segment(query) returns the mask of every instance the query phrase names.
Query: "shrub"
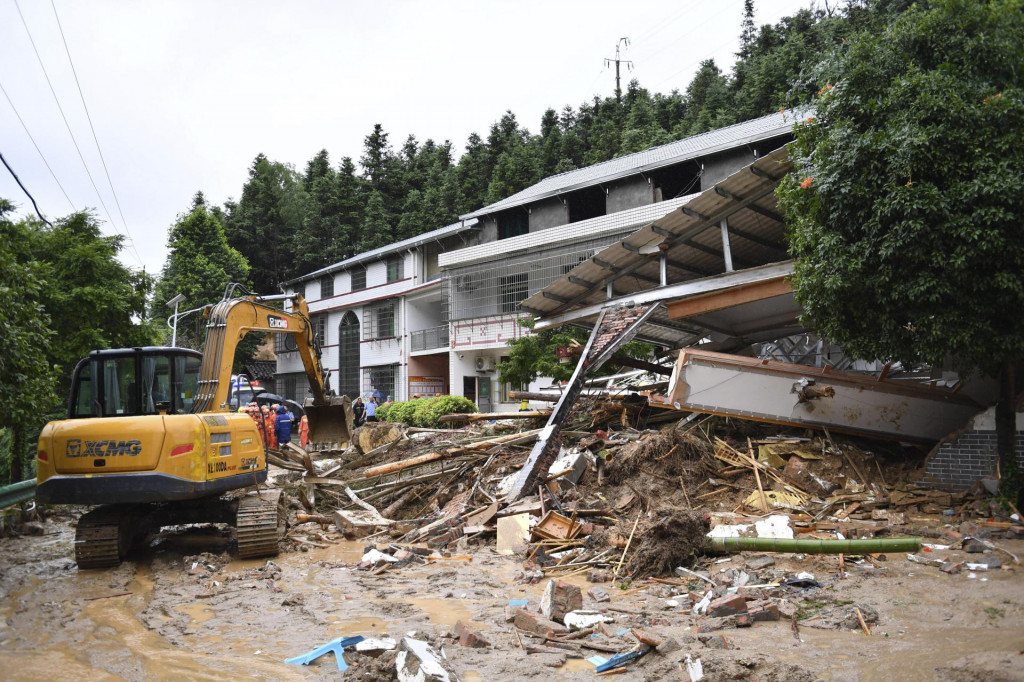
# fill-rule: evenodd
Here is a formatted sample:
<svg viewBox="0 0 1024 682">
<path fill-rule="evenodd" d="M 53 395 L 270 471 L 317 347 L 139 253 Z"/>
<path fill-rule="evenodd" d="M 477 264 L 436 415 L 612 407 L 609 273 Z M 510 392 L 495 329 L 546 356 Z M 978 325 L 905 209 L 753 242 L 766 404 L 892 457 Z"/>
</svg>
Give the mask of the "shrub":
<svg viewBox="0 0 1024 682">
<path fill-rule="evenodd" d="M 414 413 L 414 421 L 417 426 L 432 428 L 444 427 L 448 425 L 440 421 L 440 417 L 448 414 L 461 413 L 473 413 L 479 411 L 476 405 L 467 398 L 460 396 L 441 396 L 415 402 L 420 402 Z"/>
<path fill-rule="evenodd" d="M 376 415 L 379 421 L 389 421 L 387 416 L 391 411 L 394 406 L 400 404 L 396 402 L 392 402 L 390 403 L 386 403 L 378 406 L 376 411 Z"/>
<path fill-rule="evenodd" d="M 418 406 L 427 400 L 422 398 L 408 401 L 393 402 L 388 405 L 388 410 L 382 415 L 380 409 L 378 409 L 378 420 L 414 425 L 414 415 Z"/>
</svg>

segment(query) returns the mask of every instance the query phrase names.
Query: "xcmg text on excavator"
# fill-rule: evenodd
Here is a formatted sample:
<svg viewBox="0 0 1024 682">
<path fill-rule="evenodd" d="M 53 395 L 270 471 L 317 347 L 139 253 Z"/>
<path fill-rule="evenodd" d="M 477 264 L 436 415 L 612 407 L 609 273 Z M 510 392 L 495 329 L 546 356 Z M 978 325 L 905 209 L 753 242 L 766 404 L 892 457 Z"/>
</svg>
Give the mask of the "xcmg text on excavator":
<svg viewBox="0 0 1024 682">
<path fill-rule="evenodd" d="M 117 566 L 135 541 L 164 526 L 193 523 L 225 523 L 235 525 L 240 557 L 275 556 L 285 520 L 279 490 L 258 490 L 268 474 L 263 424 L 229 408 L 232 364 L 237 345 L 250 330 L 289 335 L 302 361 L 313 398 L 307 409 L 311 441 L 343 444 L 351 438 L 352 412 L 348 397 L 332 397 L 304 299 L 300 296 L 234 296 L 237 285 L 231 285 L 221 301 L 204 309 L 207 334 L 203 352 L 173 347 L 145 347 L 94 351 L 75 368 L 68 404 L 67 419 L 48 423 L 40 434 L 37 458 L 37 501 L 52 504 L 102 505 L 83 514 L 76 529 L 75 558 L 80 568 Z M 290 311 L 276 309 L 267 303 L 285 300 L 292 302 Z M 237 491 L 252 487 L 257 491 L 239 495 Z"/>
</svg>

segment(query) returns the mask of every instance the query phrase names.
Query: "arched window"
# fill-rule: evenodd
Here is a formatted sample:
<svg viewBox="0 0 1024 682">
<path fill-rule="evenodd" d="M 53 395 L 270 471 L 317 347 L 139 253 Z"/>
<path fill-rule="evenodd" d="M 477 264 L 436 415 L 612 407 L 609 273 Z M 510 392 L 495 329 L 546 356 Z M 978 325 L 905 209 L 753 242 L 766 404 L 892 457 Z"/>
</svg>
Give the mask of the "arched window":
<svg viewBox="0 0 1024 682">
<path fill-rule="evenodd" d="M 339 324 L 339 394 L 347 395 L 354 400 L 359 394 L 360 390 L 360 334 L 358 317 L 351 311 L 347 311 Z"/>
</svg>

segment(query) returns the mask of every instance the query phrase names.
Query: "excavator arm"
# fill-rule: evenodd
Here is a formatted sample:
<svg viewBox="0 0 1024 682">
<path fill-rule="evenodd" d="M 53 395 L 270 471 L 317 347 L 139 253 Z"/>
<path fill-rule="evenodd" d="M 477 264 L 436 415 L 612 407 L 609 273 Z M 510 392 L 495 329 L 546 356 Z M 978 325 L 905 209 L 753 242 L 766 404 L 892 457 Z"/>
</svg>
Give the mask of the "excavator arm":
<svg viewBox="0 0 1024 682">
<path fill-rule="evenodd" d="M 227 411 L 234 355 L 237 346 L 248 332 L 253 331 L 290 335 L 294 340 L 308 378 L 314 406 L 307 408 L 310 424 L 310 437 L 314 440 L 347 441 L 351 431 L 351 409 L 347 398 L 341 399 L 328 395 L 328 378 L 320 359 L 320 353 L 308 315 L 308 304 L 299 294 L 261 297 L 257 296 L 227 297 L 203 310 L 207 321 L 207 332 L 193 413 Z M 286 311 L 268 306 L 266 301 L 291 300 L 292 310 Z"/>
</svg>

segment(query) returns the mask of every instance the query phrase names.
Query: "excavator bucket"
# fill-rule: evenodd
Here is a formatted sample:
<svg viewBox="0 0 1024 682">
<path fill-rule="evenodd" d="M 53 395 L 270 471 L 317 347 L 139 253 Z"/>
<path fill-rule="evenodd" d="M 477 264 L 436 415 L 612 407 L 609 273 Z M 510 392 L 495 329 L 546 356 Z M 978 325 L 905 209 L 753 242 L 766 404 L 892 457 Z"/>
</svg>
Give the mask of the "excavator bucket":
<svg viewBox="0 0 1024 682">
<path fill-rule="evenodd" d="M 351 436 L 353 428 L 354 416 L 349 398 L 345 396 L 340 398 L 334 396 L 331 400 L 332 404 L 320 406 L 308 405 L 304 407 L 309 423 L 309 440 L 314 449 L 321 450 L 338 450 L 346 448 Z"/>
</svg>

